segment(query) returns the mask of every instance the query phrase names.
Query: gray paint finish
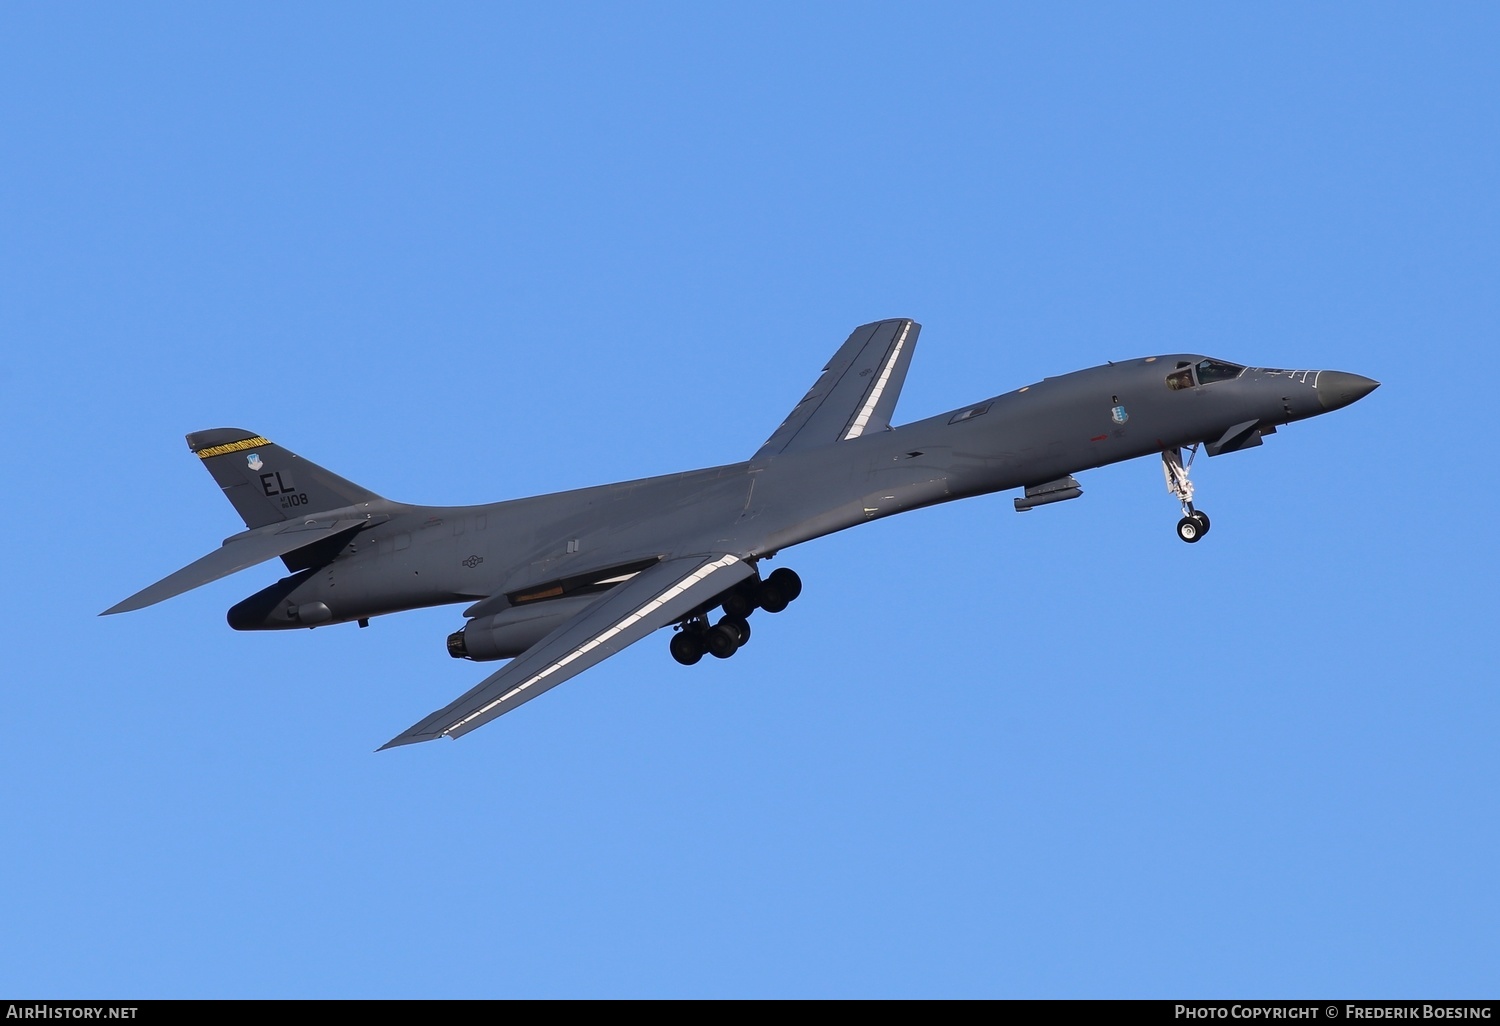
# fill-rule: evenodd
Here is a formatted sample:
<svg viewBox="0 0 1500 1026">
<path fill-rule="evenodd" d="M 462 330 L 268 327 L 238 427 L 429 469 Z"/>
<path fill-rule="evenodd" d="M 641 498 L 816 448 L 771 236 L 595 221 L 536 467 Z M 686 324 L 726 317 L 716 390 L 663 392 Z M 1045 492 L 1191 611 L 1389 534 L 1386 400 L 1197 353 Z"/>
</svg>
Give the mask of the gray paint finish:
<svg viewBox="0 0 1500 1026">
<path fill-rule="evenodd" d="M 680 661 L 696 661 L 705 650 L 724 658 L 745 640 L 749 612 L 783 607 L 801 587 L 783 570 L 762 579 L 758 562 L 784 549 L 867 521 L 958 498 L 1022 488 L 1019 510 L 1081 495 L 1073 474 L 1099 466 L 1203 444 L 1211 456 L 1253 447 L 1279 426 L 1349 405 L 1378 387 L 1374 380 L 1341 372 L 1245 368 L 1193 354 L 1172 354 L 1120 362 L 1057 376 L 898 428 L 889 425 L 921 328 L 909 319 L 892 319 L 857 327 L 783 423 L 748 462 L 477 506 L 413 506 L 384 499 L 247 430 L 224 428 L 190 434 L 188 442 L 249 527 L 215 551 L 106 611 L 135 610 L 279 555 L 293 574 L 232 607 L 227 620 L 237 630 L 276 630 L 352 622 L 407 609 L 464 602 L 468 625 L 449 639 L 450 653 L 472 659 L 515 658 L 453 703 L 418 722 L 384 747 L 463 734 L 535 697 L 659 628 L 678 625 L 671 650 Z M 1209 526 L 1181 490 L 1180 536 L 1196 542 Z M 708 615 L 722 607 L 726 615 L 712 626 Z"/>
</svg>

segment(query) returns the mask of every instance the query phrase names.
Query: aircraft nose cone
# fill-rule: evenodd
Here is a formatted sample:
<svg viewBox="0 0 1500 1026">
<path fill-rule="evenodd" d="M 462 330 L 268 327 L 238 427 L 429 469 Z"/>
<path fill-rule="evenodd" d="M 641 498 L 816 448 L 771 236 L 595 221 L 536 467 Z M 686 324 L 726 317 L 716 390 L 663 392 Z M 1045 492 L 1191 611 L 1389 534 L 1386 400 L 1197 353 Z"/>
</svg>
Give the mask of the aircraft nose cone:
<svg viewBox="0 0 1500 1026">
<path fill-rule="evenodd" d="M 1354 403 L 1379 387 L 1380 382 L 1359 375 L 1333 371 L 1325 371 L 1317 376 L 1316 392 L 1320 403 L 1327 411 L 1335 410 Z"/>
</svg>

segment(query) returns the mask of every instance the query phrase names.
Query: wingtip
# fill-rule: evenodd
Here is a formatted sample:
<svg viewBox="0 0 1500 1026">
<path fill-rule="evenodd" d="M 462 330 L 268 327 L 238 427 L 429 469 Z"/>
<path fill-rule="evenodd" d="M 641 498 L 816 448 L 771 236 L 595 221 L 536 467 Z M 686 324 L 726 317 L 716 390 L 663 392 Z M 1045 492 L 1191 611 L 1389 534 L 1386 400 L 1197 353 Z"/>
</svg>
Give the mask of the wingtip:
<svg viewBox="0 0 1500 1026">
<path fill-rule="evenodd" d="M 406 732 L 392 739 L 374 751 L 378 752 L 398 747 L 430 741 L 446 736 L 442 733 L 422 733 Z"/>
</svg>

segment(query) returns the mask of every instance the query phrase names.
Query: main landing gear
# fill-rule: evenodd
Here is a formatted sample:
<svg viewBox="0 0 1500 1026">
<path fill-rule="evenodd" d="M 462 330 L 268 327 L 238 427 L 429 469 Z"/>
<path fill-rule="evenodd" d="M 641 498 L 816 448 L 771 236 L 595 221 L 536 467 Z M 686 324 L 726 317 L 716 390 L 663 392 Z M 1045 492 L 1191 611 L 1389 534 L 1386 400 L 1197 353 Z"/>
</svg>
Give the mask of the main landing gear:
<svg viewBox="0 0 1500 1026">
<path fill-rule="evenodd" d="M 722 660 L 729 657 L 750 640 L 751 630 L 747 617 L 758 608 L 774 613 L 782 611 L 801 594 L 802 585 L 799 576 L 788 568 L 779 568 L 763 580 L 753 579 L 741 583 L 719 598 L 725 615 L 713 626 L 708 625 L 712 608 L 696 614 L 680 624 L 670 643 L 670 652 L 676 661 L 684 665 L 695 665 L 706 653 Z"/>
<path fill-rule="evenodd" d="M 1182 450 L 1175 447 L 1162 452 L 1163 468 L 1168 490 L 1180 501 L 1183 514 L 1177 525 L 1177 534 L 1184 542 L 1195 543 L 1208 533 L 1211 524 L 1207 515 L 1195 508 L 1192 499 L 1194 489 L 1189 477 L 1191 466 L 1200 445 L 1196 443 L 1189 447 L 1189 455 L 1185 464 L 1182 458 Z"/>
</svg>

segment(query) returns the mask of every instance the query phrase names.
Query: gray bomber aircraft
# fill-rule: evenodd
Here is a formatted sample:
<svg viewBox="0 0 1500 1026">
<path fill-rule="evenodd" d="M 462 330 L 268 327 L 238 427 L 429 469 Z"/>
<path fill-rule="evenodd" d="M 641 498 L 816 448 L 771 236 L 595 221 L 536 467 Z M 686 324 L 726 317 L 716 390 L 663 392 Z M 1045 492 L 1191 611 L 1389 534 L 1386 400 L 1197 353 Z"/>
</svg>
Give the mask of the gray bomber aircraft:
<svg viewBox="0 0 1500 1026">
<path fill-rule="evenodd" d="M 747 462 L 479 506 L 421 506 L 389 501 L 245 429 L 223 428 L 189 434 L 186 439 L 247 525 L 215 551 L 107 610 L 106 615 L 142 608 L 278 556 L 292 574 L 230 608 L 226 619 L 237 631 L 309 628 L 448 603 L 469 602 L 466 625 L 446 640 L 450 655 L 477 661 L 513 660 L 449 705 L 423 719 L 382 747 L 463 735 L 547 691 L 660 628 L 674 626 L 669 652 L 682 664 L 730 656 L 749 639 L 752 611 L 780 612 L 800 594 L 801 580 L 787 567 L 762 575 L 759 564 L 788 547 L 879 518 L 951 500 L 1019 488 L 1018 512 L 1080 496 L 1075 472 L 1159 453 L 1169 490 L 1182 504 L 1177 535 L 1194 544 L 1209 531 L 1209 519 L 1194 506 L 1189 471 L 1200 445 L 1212 456 L 1257 446 L 1279 426 L 1344 407 L 1373 391 L 1379 382 L 1346 372 L 1250 368 L 1190 353 L 1147 357 L 1057 376 L 896 429 L 889 424 L 921 328 L 910 319 L 892 319 L 857 327 L 778 429 Z"/>
</svg>

